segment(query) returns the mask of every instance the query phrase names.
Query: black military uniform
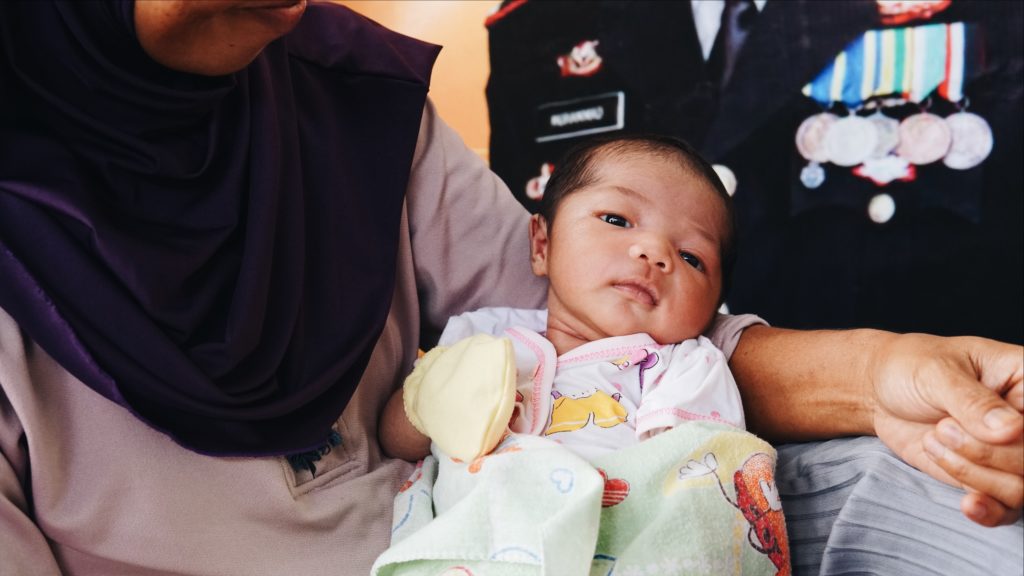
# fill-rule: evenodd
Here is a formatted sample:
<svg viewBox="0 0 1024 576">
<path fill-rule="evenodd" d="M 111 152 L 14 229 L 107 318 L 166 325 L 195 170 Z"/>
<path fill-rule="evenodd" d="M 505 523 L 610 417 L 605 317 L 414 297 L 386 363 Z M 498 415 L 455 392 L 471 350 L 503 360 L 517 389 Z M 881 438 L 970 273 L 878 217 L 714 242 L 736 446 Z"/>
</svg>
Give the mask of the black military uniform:
<svg viewBox="0 0 1024 576">
<path fill-rule="evenodd" d="M 528 209 L 535 210 L 544 175 L 568 147 L 591 134 L 645 131 L 669 133 L 693 142 L 711 162 L 726 165 L 735 173 L 740 255 L 727 305 L 733 313 L 756 312 L 775 325 L 800 328 L 876 327 L 899 331 L 981 335 L 1014 342 L 1022 342 L 1022 198 L 1024 191 L 1022 176 L 1022 2 L 961 2 L 894 26 L 963 21 L 977 28 L 985 60 L 963 83 L 970 111 L 986 118 L 993 130 L 994 148 L 983 164 L 968 170 L 952 170 L 939 162 L 917 167 L 914 181 L 894 181 L 882 187 L 839 166 L 825 166 L 825 182 L 814 190 L 801 183 L 800 172 L 807 163 L 793 143 L 799 123 L 822 108 L 800 91 L 850 42 L 868 30 L 885 28 L 877 3 L 868 1 L 769 0 L 752 25 L 728 83 L 720 88 L 702 54 L 689 2 L 508 2 L 489 20 L 491 75 L 487 90 L 492 134 L 491 165 Z M 868 204 L 883 191 L 892 199 L 896 211 L 882 223 L 868 217 Z M 944 117 L 957 110 L 952 102 L 934 97 L 929 110 Z M 918 112 L 921 107 L 912 103 L 885 111 L 897 120 Z"/>
</svg>

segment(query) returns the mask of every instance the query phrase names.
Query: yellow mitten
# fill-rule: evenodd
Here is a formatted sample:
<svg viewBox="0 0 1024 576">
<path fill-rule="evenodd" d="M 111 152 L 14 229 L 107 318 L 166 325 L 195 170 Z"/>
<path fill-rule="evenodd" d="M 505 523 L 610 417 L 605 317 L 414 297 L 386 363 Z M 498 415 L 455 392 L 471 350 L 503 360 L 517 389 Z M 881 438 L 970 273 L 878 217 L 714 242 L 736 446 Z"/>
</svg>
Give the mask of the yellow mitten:
<svg viewBox="0 0 1024 576">
<path fill-rule="evenodd" d="M 459 341 L 448 347 L 436 347 L 424 355 L 404 383 L 403 398 L 406 415 L 415 428 L 432 439 L 443 452 L 464 461 L 469 461 L 491 451 L 500 441 L 506 429 L 514 407 L 516 387 L 516 371 L 513 347 L 510 339 L 478 334 Z"/>
</svg>

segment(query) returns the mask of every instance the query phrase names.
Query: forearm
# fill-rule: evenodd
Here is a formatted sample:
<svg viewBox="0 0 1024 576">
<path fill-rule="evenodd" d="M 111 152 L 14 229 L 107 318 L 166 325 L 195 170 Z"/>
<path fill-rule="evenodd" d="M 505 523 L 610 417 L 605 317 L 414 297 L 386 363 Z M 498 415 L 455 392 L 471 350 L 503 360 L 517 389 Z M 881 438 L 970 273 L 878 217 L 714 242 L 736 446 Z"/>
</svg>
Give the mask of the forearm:
<svg viewBox="0 0 1024 576">
<path fill-rule="evenodd" d="M 821 331 L 799 331 L 753 325 L 744 331 L 737 348 L 729 362 L 742 394 L 747 426 L 755 433 L 776 442 L 827 438 L 875 433 L 873 422 L 875 400 L 872 378 L 873 363 L 880 352 L 897 334 L 873 330 Z"/>
<path fill-rule="evenodd" d="M 430 438 L 421 433 L 412 425 L 405 412 L 403 400 L 403 389 L 399 388 L 390 398 L 382 414 L 378 432 L 381 447 L 387 455 L 413 462 L 428 456 L 430 449 Z"/>
<path fill-rule="evenodd" d="M 14 406 L 8 400 L 7 391 L 0 384 L 0 536 L 0 574 L 36 574 L 50 576 L 59 576 L 60 570 L 44 534 L 34 520 L 32 495 L 29 476 L 30 464 L 25 432 Z M 0 382 L 6 368 L 17 374 L 21 370 L 28 372 L 22 356 L 5 357 L 5 347 L 21 352 L 25 348 L 15 341 L 15 346 L 9 341 L 0 341 Z M 5 335 L 0 332 L 0 340 Z"/>
</svg>

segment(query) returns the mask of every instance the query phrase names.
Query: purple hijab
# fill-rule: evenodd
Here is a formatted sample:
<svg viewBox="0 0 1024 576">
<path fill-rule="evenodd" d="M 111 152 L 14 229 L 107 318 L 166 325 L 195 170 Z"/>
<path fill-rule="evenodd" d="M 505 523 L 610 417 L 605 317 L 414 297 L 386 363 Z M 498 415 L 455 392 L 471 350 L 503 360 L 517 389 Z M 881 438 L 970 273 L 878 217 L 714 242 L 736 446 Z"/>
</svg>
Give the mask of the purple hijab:
<svg viewBox="0 0 1024 576">
<path fill-rule="evenodd" d="M 0 306 L 45 350 L 82 382 L 194 451 L 211 454 L 260 455 L 295 453 L 321 445 L 355 390 L 388 314 L 394 285 L 400 217 L 431 70 L 439 48 L 393 33 L 337 5 L 312 3 L 295 31 L 269 45 L 247 69 L 229 76 L 210 78 L 171 71 L 148 59 L 134 36 L 132 1 L 102 2 L 0 2 Z"/>
</svg>

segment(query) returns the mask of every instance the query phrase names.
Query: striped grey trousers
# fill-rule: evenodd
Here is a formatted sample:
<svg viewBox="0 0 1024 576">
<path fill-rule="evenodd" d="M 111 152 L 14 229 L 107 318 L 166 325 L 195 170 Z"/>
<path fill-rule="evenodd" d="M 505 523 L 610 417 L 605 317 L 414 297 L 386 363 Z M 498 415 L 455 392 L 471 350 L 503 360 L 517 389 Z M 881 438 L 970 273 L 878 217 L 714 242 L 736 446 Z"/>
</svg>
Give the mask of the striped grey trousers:
<svg viewBox="0 0 1024 576">
<path fill-rule="evenodd" d="M 958 504 L 963 491 L 944 484 L 907 465 L 872 436 L 778 446 L 779 461 L 776 477 L 786 516 L 794 575 L 949 575 L 1024 576 L 1024 524 L 1020 521 L 1010 526 L 987 528 L 974 524 L 961 515 Z"/>
</svg>

